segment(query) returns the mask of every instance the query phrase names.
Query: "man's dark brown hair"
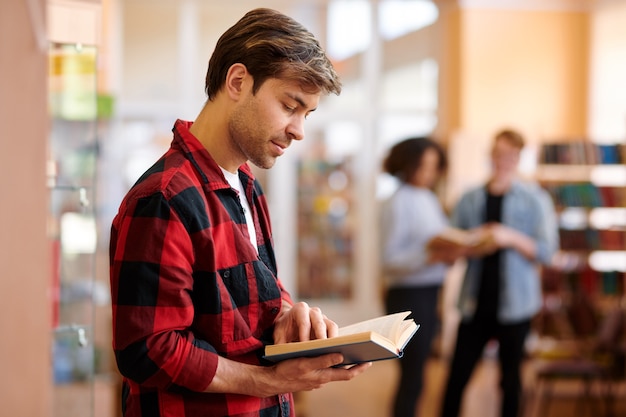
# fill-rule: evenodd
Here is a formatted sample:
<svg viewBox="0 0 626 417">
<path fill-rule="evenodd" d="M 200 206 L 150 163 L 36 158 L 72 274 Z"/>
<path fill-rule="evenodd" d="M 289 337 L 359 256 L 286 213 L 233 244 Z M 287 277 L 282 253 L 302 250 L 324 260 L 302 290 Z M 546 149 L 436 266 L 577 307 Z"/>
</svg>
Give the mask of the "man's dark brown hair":
<svg viewBox="0 0 626 417">
<path fill-rule="evenodd" d="M 249 12 L 221 36 L 209 61 L 205 87 L 209 100 L 212 100 L 223 86 L 229 69 L 235 63 L 242 63 L 254 78 L 253 95 L 257 92 L 261 85 L 269 78 L 285 79 L 298 82 L 307 92 L 333 93 L 339 95 L 341 91 L 341 84 L 335 69 L 319 43 L 311 33 L 295 20 L 274 10 L 263 8 L 259 8 Z"/>
</svg>

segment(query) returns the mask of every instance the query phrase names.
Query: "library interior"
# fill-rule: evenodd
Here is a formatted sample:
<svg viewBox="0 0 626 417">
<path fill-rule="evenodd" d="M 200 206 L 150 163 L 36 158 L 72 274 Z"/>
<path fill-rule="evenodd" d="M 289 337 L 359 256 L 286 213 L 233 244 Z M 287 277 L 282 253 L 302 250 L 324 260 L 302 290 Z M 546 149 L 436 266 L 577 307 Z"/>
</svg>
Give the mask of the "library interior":
<svg viewBox="0 0 626 417">
<path fill-rule="evenodd" d="M 293 299 L 317 306 L 341 327 L 385 314 L 380 218 L 382 206 L 402 184 L 383 169 L 383 161 L 392 147 L 408 137 L 431 137 L 445 152 L 447 167 L 432 190 L 448 222 L 463 195 L 490 179 L 493 138 L 502 128 L 517 131 L 526 139 L 517 164 L 516 181 L 542 190 L 549 198 L 559 247 L 537 271 L 542 303 L 531 319 L 521 363 L 520 417 L 626 416 L 626 28 L 626 0 L 236 0 L 3 0 L 0 4 L 0 120 L 6 131 L 0 143 L 4 204 L 0 204 L 0 264 L 3 270 L 0 360 L 4 375 L 0 383 L 2 415 L 61 417 L 122 417 L 122 381 L 112 348 L 112 307 L 109 271 L 110 225 L 128 189 L 170 146 L 175 120 L 194 120 L 206 99 L 204 84 L 208 60 L 219 37 L 249 10 L 266 6 L 294 18 L 317 37 L 341 79 L 342 94 L 321 96 L 317 110 L 306 120 L 306 140 L 296 141 L 271 169 L 250 168 L 264 190 L 271 215 L 278 275 Z M 317 390 L 293 393 L 298 417 L 392 417 L 394 394 L 400 382 L 399 358 L 377 362 L 352 381 L 331 383 Z M 461 317 L 457 303 L 470 261 L 462 256 L 449 263 L 437 294 L 435 323 L 415 416 L 439 416 Z M 498 417 L 502 400 L 498 341 L 490 338 L 463 393 L 460 417 Z M 410 343 L 420 343 L 420 329 Z"/>
</svg>

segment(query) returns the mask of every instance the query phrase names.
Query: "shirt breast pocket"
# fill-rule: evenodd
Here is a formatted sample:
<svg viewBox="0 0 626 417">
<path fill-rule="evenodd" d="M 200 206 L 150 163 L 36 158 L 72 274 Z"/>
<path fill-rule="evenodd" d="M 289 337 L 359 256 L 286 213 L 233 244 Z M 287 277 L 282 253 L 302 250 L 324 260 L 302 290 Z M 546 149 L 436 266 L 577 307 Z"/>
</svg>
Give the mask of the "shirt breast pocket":
<svg viewBox="0 0 626 417">
<path fill-rule="evenodd" d="M 533 205 L 530 201 L 521 201 L 514 205 L 507 223 L 514 228 L 527 234 L 531 234 L 533 230 L 533 225 L 536 225 L 536 211 Z"/>
<path fill-rule="evenodd" d="M 234 329 L 234 338 L 239 339 L 254 335 L 258 337 L 266 328 L 272 324 L 275 317 L 274 310 L 280 306 L 281 293 L 274 275 L 261 261 L 255 261 L 219 271 L 224 285 L 229 295 L 232 310 L 237 322 L 241 324 Z"/>
<path fill-rule="evenodd" d="M 230 295 L 234 308 L 239 308 L 250 305 L 252 303 L 262 303 L 276 299 L 281 297 L 280 291 L 278 287 L 276 279 L 270 270 L 260 261 L 257 261 L 249 263 L 243 264 L 220 271 L 220 275 L 224 284 Z"/>
</svg>

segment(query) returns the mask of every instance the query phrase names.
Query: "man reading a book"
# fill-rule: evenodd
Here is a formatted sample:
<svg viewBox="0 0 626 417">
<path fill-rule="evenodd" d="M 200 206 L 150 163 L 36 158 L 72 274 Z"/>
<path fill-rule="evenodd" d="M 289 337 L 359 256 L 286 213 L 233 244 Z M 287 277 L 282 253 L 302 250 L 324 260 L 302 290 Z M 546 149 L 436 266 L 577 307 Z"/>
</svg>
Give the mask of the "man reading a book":
<svg viewBox="0 0 626 417">
<path fill-rule="evenodd" d="M 336 72 L 314 36 L 293 19 L 269 9 L 252 10 L 220 37 L 209 62 L 205 86 L 208 99 L 194 122 L 176 120 L 173 129 L 173 140 L 168 151 L 142 175 L 125 197 L 112 224 L 110 246 L 110 272 L 113 320 L 113 345 L 118 367 L 123 376 L 122 405 L 124 417 L 157 416 L 213 416 L 280 417 L 295 416 L 292 392 L 317 388 L 331 381 L 350 380 L 370 366 L 366 363 L 349 368 L 333 367 L 343 362 L 342 354 L 330 354 L 314 358 L 297 358 L 273 364 L 262 359 L 265 344 L 334 337 L 338 327 L 319 310 L 304 303 L 294 303 L 278 278 L 267 204 L 262 190 L 247 161 L 267 170 L 294 140 L 304 139 L 304 120 L 316 109 L 321 94 L 340 93 L 341 87 Z"/>
</svg>

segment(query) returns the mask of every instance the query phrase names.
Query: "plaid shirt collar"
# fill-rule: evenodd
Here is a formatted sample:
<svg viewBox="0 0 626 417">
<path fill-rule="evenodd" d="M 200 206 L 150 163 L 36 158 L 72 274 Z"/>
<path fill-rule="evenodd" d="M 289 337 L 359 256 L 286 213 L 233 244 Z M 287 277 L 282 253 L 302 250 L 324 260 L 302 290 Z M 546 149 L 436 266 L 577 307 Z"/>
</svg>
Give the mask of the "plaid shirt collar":
<svg viewBox="0 0 626 417">
<path fill-rule="evenodd" d="M 210 190 L 216 190 L 230 187 L 219 166 L 203 145 L 189 130 L 194 122 L 177 119 L 173 128 L 174 137 L 172 143 L 172 148 L 179 150 L 190 160 L 199 173 Z M 254 181 L 255 178 L 248 164 L 244 163 L 238 169 L 245 174 L 249 181 Z"/>
</svg>

